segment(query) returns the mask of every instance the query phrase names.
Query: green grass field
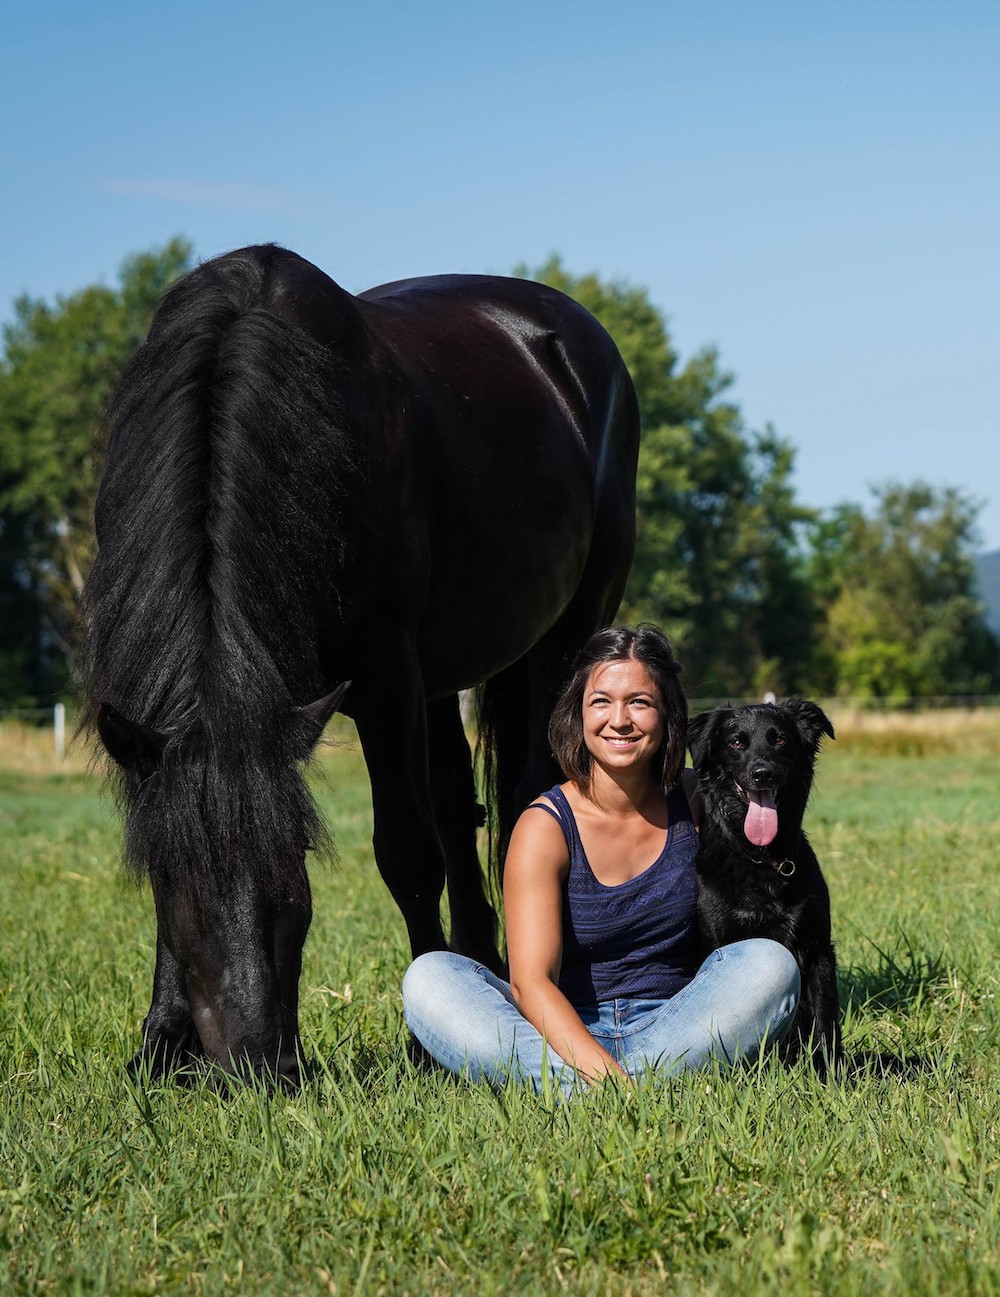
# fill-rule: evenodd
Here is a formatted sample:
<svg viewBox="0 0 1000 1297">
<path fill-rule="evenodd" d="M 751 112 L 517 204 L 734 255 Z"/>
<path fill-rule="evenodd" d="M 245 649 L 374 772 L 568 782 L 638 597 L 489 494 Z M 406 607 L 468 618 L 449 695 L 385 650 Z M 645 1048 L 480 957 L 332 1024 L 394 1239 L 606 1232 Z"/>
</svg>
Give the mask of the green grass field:
<svg viewBox="0 0 1000 1297">
<path fill-rule="evenodd" d="M 863 1063 L 839 1085 L 770 1062 L 729 1075 L 714 1071 L 667 1083 L 595 1090 L 568 1106 L 511 1090 L 502 1095 L 413 1070 L 405 1059 L 398 987 L 407 960 L 402 925 L 370 859 L 368 790 L 358 752 L 347 746 L 325 755 L 322 795 L 338 834 L 340 866 L 312 870 L 316 913 L 303 975 L 302 1032 L 318 1076 L 294 1099 L 247 1088 L 225 1098 L 206 1085 L 135 1087 L 124 1074 L 147 1004 L 154 953 L 150 898 L 118 880 L 115 816 L 78 759 L 60 767 L 22 746 L 0 744 L 0 1049 L 4 1101 L 0 1115 L 0 1293 L 579 1293 L 987 1294 L 1000 1291 L 1000 1085 L 998 1081 L 998 802 L 995 733 L 964 756 L 950 743 L 921 745 L 922 756 L 902 756 L 884 741 L 828 744 L 807 823 L 832 890 L 848 1053 L 884 1053 L 910 1060 L 901 1077 Z"/>
</svg>

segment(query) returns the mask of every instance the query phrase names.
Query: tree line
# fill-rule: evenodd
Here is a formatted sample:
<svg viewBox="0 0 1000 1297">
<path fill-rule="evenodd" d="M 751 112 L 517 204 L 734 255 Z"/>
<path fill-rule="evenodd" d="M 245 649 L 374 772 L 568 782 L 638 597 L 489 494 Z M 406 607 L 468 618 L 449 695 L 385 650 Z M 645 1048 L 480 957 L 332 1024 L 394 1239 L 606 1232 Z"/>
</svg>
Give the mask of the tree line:
<svg viewBox="0 0 1000 1297">
<path fill-rule="evenodd" d="M 638 487 L 638 547 L 620 618 L 658 622 L 675 638 L 690 694 L 705 697 L 798 693 L 863 697 L 980 695 L 1000 690 L 1000 645 L 987 626 L 975 586 L 976 504 L 955 488 L 896 482 L 874 489 L 869 500 L 820 512 L 797 501 L 793 486 L 794 448 L 771 428 L 748 431 L 714 347 L 680 361 L 664 319 L 642 288 L 571 275 L 555 256 L 542 266 L 514 271 L 567 292 L 596 315 L 614 338 L 635 381 L 642 421 Z M 48 702 L 69 687 L 77 600 L 92 554 L 91 512 L 102 461 L 101 415 L 118 374 L 145 334 L 156 302 L 169 283 L 192 266 L 192 245 L 179 238 L 125 260 L 114 288 L 96 285 L 49 303 L 26 296 L 15 302 L 13 321 L 4 328 L 0 378 L 0 708 Z"/>
</svg>

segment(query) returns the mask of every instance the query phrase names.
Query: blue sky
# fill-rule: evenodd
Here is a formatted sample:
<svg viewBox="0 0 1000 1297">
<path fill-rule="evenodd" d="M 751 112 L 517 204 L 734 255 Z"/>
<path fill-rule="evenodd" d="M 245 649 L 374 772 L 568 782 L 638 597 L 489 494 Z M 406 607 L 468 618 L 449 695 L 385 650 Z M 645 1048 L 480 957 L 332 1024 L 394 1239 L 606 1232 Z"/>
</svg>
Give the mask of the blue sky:
<svg viewBox="0 0 1000 1297">
<path fill-rule="evenodd" d="M 2 199 L 0 203 L 0 320 L 7 321 L 17 293 L 49 298 L 96 281 L 113 282 L 123 257 L 184 233 L 202 258 L 253 241 L 276 240 L 307 256 L 351 291 L 415 273 L 508 271 L 559 252 L 568 268 L 643 285 L 667 317 L 681 355 L 716 344 L 750 428 L 770 422 L 797 447 L 796 491 L 803 504 L 869 501 L 869 486 L 893 479 L 957 486 L 979 502 L 983 549 L 1000 549 L 1000 486 L 998 482 L 997 317 L 1000 300 L 1000 7 L 995 0 L 845 0 L 838 4 L 556 0 L 436 0 L 134 4 L 37 0 L 5 14 L 0 60 Z"/>
</svg>

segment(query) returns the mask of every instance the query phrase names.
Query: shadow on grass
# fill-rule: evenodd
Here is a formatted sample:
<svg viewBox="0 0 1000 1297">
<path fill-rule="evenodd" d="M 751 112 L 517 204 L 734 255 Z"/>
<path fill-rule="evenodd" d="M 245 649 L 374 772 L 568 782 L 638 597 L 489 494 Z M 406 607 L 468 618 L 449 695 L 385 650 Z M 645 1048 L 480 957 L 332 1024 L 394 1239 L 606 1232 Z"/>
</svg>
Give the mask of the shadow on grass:
<svg viewBox="0 0 1000 1297">
<path fill-rule="evenodd" d="M 947 976 L 943 957 L 918 950 L 902 930 L 894 947 L 887 949 L 866 938 L 877 956 L 877 962 L 871 967 L 853 965 L 840 970 L 841 999 L 848 1016 L 882 1014 L 900 1018 L 938 993 Z M 934 1070 L 937 1061 L 920 1055 L 898 1055 L 886 1051 L 858 1050 L 845 1059 L 845 1076 L 852 1077 L 871 1075 L 906 1079 Z"/>
<path fill-rule="evenodd" d="M 898 1055 L 883 1051 L 860 1050 L 844 1057 L 842 1079 L 850 1081 L 870 1077 L 909 1080 L 934 1071 L 936 1067 L 934 1060 L 920 1055 Z"/>
</svg>

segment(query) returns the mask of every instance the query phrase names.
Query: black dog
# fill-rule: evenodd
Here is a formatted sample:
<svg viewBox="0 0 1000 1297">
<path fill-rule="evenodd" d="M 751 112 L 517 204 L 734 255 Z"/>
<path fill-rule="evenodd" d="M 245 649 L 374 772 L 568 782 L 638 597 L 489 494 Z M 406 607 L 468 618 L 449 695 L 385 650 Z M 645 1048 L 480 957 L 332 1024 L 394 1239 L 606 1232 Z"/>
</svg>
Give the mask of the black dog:
<svg viewBox="0 0 1000 1297">
<path fill-rule="evenodd" d="M 801 973 L 801 1001 L 795 1020 L 782 1048 L 782 1056 L 791 1061 L 810 1048 L 817 1071 L 824 1075 L 840 1058 L 839 1006 L 828 889 L 802 827 L 821 735 L 835 736 L 832 724 L 817 704 L 796 698 L 783 703 L 720 707 L 690 719 L 688 738 L 703 804 L 697 865 L 699 886 L 698 915 L 705 953 L 736 940 L 757 936 L 778 940 L 796 957 Z"/>
</svg>

